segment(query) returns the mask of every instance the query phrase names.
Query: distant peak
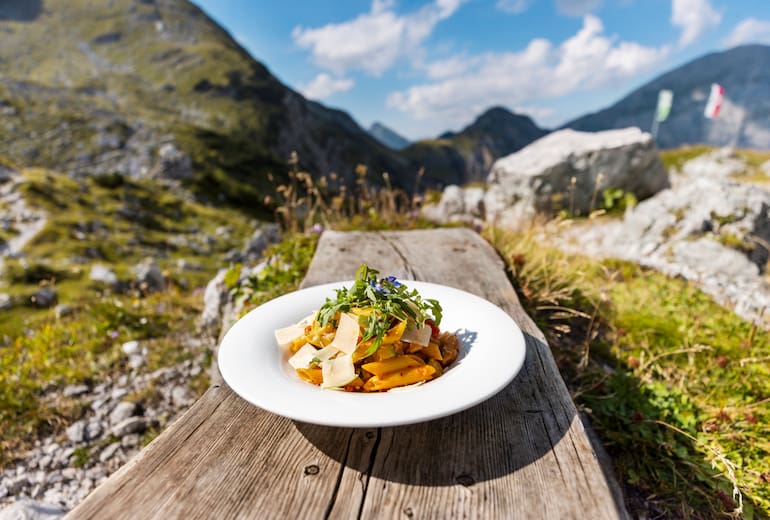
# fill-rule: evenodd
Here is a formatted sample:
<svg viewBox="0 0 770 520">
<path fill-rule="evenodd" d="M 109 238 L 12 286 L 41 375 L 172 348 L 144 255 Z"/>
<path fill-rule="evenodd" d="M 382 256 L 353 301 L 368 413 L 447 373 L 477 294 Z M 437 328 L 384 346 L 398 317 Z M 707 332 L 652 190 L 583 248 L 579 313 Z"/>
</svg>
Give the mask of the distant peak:
<svg viewBox="0 0 770 520">
<path fill-rule="evenodd" d="M 410 141 L 380 122 L 374 122 L 370 127 L 368 131 L 373 137 L 383 144 L 393 149 L 398 150 L 402 149 L 409 145 Z"/>
</svg>

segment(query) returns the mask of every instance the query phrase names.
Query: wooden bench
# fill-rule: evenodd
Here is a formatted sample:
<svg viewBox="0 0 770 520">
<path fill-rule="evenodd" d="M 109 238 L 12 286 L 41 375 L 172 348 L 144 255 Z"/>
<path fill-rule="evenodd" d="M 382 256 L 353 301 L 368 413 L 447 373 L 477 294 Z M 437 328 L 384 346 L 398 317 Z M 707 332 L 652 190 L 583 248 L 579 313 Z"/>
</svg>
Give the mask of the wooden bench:
<svg viewBox="0 0 770 520">
<path fill-rule="evenodd" d="M 302 287 L 350 279 L 361 262 L 401 278 L 440 283 L 474 293 L 494 303 L 510 314 L 526 334 L 526 362 L 513 382 L 494 397 L 466 411 L 445 418 L 408 426 L 373 429 L 334 428 L 300 423 L 266 412 L 242 400 L 224 384 L 212 386 L 191 408 L 126 465 L 104 482 L 70 513 L 69 518 L 145 519 L 150 518 L 437 518 L 563 518 L 598 519 L 627 517 L 612 480 L 605 475 L 542 334 L 523 310 L 495 251 L 474 232 L 464 229 L 443 229 L 426 231 L 323 233 Z"/>
</svg>

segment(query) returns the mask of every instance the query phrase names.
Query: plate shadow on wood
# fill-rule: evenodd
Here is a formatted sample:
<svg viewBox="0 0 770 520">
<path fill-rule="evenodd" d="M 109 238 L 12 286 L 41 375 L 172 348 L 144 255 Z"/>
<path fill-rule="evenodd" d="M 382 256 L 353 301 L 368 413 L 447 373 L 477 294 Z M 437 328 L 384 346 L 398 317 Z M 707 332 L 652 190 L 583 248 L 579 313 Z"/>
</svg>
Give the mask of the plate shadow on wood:
<svg viewBox="0 0 770 520">
<path fill-rule="evenodd" d="M 561 403 L 557 392 L 549 392 L 552 384 L 545 384 L 541 352 L 548 352 L 548 345 L 524 332 L 526 349 L 525 365 L 515 379 L 500 392 L 489 399 L 466 410 L 447 417 L 417 424 L 394 427 L 360 429 L 328 427 L 292 421 L 298 432 L 323 453 L 351 469 L 383 480 L 425 486 L 471 485 L 505 476 L 519 470 L 551 452 L 577 418 L 574 405 Z M 347 444 L 339 442 L 341 438 L 348 438 Z"/>
</svg>

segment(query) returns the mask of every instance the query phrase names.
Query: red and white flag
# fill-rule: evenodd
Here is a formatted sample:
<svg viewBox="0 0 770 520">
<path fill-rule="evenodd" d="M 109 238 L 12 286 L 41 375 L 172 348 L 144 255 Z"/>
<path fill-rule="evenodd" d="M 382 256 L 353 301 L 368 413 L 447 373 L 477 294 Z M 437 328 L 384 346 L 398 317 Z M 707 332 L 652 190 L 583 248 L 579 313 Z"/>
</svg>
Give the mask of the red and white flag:
<svg viewBox="0 0 770 520">
<path fill-rule="evenodd" d="M 710 95 L 707 102 L 704 112 L 704 116 L 708 118 L 716 118 L 719 114 L 722 103 L 725 88 L 718 84 L 714 83 L 711 87 Z"/>
</svg>

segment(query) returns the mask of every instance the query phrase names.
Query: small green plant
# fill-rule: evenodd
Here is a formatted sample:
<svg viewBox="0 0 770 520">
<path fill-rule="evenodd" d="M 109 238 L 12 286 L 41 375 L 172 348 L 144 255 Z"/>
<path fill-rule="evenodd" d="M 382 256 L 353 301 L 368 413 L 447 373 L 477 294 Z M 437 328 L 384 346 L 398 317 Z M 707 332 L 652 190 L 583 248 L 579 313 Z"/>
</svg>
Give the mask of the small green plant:
<svg viewBox="0 0 770 520">
<path fill-rule="evenodd" d="M 85 446 L 81 446 L 74 449 L 72 456 L 72 463 L 73 467 L 77 468 L 81 468 L 85 466 L 88 462 L 90 458 L 90 448 Z"/>
<path fill-rule="evenodd" d="M 627 209 L 636 206 L 638 200 L 634 194 L 618 188 L 606 188 L 601 192 L 602 198 L 602 209 L 606 210 L 607 213 L 622 213 Z"/>
</svg>

